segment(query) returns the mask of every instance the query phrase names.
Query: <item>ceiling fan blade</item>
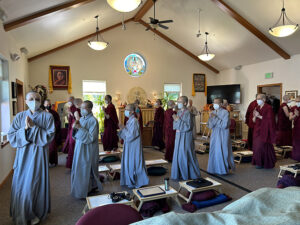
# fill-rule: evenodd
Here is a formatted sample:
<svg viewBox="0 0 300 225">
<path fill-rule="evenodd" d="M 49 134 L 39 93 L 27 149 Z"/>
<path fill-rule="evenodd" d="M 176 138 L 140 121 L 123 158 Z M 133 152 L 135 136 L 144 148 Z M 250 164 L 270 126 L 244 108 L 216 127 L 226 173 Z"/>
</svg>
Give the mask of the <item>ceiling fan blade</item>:
<svg viewBox="0 0 300 225">
<path fill-rule="evenodd" d="M 159 21 L 159 23 L 172 23 L 174 21 L 172 20 L 166 20 L 162 21 Z"/>
<path fill-rule="evenodd" d="M 160 24 L 158 24 L 159 26 L 160 27 L 164 29 L 168 29 L 168 27 Z"/>
</svg>

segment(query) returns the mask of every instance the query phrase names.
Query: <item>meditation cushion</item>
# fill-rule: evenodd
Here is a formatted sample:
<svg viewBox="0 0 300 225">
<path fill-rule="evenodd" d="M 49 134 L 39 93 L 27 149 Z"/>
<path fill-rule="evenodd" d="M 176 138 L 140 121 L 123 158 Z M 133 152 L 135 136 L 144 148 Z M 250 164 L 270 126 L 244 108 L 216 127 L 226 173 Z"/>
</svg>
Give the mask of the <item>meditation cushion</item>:
<svg viewBox="0 0 300 225">
<path fill-rule="evenodd" d="M 134 209 L 130 206 L 122 204 L 108 204 L 110 205 L 106 205 L 98 207 L 97 207 L 89 211 L 80 218 L 76 225 L 126 225 L 143 220 L 142 216 Z"/>
<path fill-rule="evenodd" d="M 207 207 L 223 203 L 224 202 L 226 202 L 231 200 L 233 199 L 229 197 L 224 194 L 221 194 L 216 197 L 212 199 L 204 201 L 192 201 L 192 202 L 198 209 Z"/>
<path fill-rule="evenodd" d="M 285 188 L 291 186 L 298 186 L 299 188 L 300 184 L 300 176 L 296 176 L 296 178 L 293 176 L 295 175 L 289 172 L 287 172 L 282 176 L 283 177 L 279 179 L 277 184 L 277 188 Z"/>
<path fill-rule="evenodd" d="M 148 168 L 147 169 L 148 175 L 151 176 L 160 176 L 165 175 L 167 171 L 164 167 L 158 166 L 152 166 Z"/>
<path fill-rule="evenodd" d="M 197 208 L 194 204 L 190 203 L 185 203 L 187 204 L 182 204 L 182 209 L 191 213 L 195 212 L 197 209 Z"/>
<path fill-rule="evenodd" d="M 216 197 L 216 192 L 212 190 L 207 190 L 209 191 L 198 192 L 193 194 L 192 199 L 192 201 L 204 201 L 212 199 Z"/>
<path fill-rule="evenodd" d="M 101 161 L 103 163 L 109 163 L 118 161 L 120 158 L 116 156 L 108 156 L 104 157 Z"/>
<path fill-rule="evenodd" d="M 166 199 L 159 199 L 157 200 L 156 200 L 144 202 L 141 208 L 140 212 L 142 216 L 147 217 L 151 217 L 157 212 L 161 210 L 164 213 L 166 213 L 170 211 L 170 208 L 168 204 L 167 203 Z"/>
</svg>

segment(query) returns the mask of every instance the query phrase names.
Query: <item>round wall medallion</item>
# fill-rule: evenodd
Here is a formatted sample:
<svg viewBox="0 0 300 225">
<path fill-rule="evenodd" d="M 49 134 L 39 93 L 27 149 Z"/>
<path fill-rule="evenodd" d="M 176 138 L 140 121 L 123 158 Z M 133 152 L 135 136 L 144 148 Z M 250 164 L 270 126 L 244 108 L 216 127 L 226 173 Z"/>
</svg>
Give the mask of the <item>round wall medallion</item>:
<svg viewBox="0 0 300 225">
<path fill-rule="evenodd" d="M 141 55 L 136 53 L 132 53 L 127 56 L 124 61 L 124 67 L 126 71 L 130 76 L 135 77 L 140 77 L 145 73 L 146 69 L 146 61 Z"/>
</svg>

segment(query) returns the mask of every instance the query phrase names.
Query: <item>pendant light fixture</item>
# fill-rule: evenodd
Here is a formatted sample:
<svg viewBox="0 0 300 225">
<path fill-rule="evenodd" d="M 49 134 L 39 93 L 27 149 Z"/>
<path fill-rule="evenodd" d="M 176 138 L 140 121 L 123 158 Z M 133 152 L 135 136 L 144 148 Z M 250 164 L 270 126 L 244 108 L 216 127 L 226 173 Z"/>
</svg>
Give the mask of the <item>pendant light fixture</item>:
<svg viewBox="0 0 300 225">
<path fill-rule="evenodd" d="M 134 10 L 143 2 L 140 0 L 107 0 L 107 3 L 114 9 L 121 12 L 129 12 Z"/>
<path fill-rule="evenodd" d="M 103 50 L 108 46 L 108 42 L 104 41 L 104 40 L 101 35 L 99 31 L 98 22 L 99 15 L 98 15 L 94 17 L 96 18 L 94 19 L 97 19 L 96 35 L 96 39 L 94 40 L 88 41 L 88 43 L 89 47 L 93 49 L 94 50 Z"/>
<path fill-rule="evenodd" d="M 208 48 L 207 37 L 210 34 L 207 32 L 205 32 L 206 38 L 206 40 L 204 48 L 202 52 L 198 57 L 200 60 L 204 61 L 208 61 L 212 60 L 215 56 L 215 54 L 210 53 Z"/>
<path fill-rule="evenodd" d="M 284 0 L 283 1 L 283 7 L 281 10 L 281 14 L 278 20 L 274 26 L 270 28 L 269 29 L 269 33 L 274 36 L 277 37 L 286 37 L 291 35 L 297 30 L 299 26 L 290 20 L 287 16 L 285 7 L 284 2 Z M 280 24 L 280 22 L 282 19 L 282 24 Z"/>
</svg>

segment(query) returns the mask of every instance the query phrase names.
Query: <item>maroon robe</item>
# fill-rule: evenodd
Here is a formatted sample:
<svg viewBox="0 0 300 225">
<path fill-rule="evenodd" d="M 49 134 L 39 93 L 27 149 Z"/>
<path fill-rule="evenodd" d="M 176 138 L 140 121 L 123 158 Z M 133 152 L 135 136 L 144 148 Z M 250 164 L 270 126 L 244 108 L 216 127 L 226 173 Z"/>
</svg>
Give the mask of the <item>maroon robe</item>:
<svg viewBox="0 0 300 225">
<path fill-rule="evenodd" d="M 254 123 L 252 119 L 253 119 L 253 112 L 254 110 L 257 106 L 258 105 L 256 100 L 255 100 L 251 102 L 248 107 L 245 118 L 245 122 L 248 126 L 248 149 L 252 150 L 253 144 L 253 135 Z"/>
<path fill-rule="evenodd" d="M 165 142 L 166 146 L 165 159 L 169 161 L 172 161 L 173 157 L 175 140 L 176 130 L 173 129 L 173 115 L 177 113 L 171 109 L 167 109 L 164 114 L 164 130 Z"/>
<path fill-rule="evenodd" d="M 68 134 L 69 140 L 69 149 L 67 158 L 66 167 L 71 169 L 72 167 L 73 158 L 74 154 L 75 144 L 75 139 L 73 139 L 72 134 L 73 130 L 72 126 L 75 121 L 76 121 L 75 116 L 73 122 L 71 126 L 70 133 Z M 81 117 L 80 109 L 79 109 L 75 107 L 77 112 L 78 112 L 80 117 Z"/>
<path fill-rule="evenodd" d="M 75 105 L 71 105 L 73 106 L 70 106 L 69 110 L 71 113 L 71 115 L 68 115 L 68 132 L 67 137 L 64 144 L 62 151 L 62 152 L 67 154 L 69 151 L 71 144 L 70 146 L 70 141 L 74 140 L 72 138 L 72 126 L 75 120 L 74 114 L 77 108 L 76 109 Z"/>
<path fill-rule="evenodd" d="M 118 125 L 119 123 L 115 107 L 111 102 L 106 108 L 105 111 L 106 114 L 109 115 L 109 119 L 108 120 L 105 116 L 104 123 L 104 131 L 102 143 L 103 143 L 103 147 L 104 151 L 110 151 L 118 148 L 118 143 L 119 139 L 117 134 L 117 130 L 119 127 Z"/>
<path fill-rule="evenodd" d="M 53 114 L 52 115 L 54 120 L 55 126 L 55 137 L 49 145 L 49 163 L 57 165 L 58 163 L 58 151 L 57 149 L 59 145 L 58 140 L 59 134 L 60 136 L 61 123 L 59 115 L 57 112 L 51 109 L 50 108 L 49 113 Z"/>
<path fill-rule="evenodd" d="M 165 148 L 165 144 L 163 138 L 163 134 L 164 116 L 164 109 L 161 107 L 160 107 L 155 110 L 154 123 L 153 131 L 152 146 L 157 147 L 161 150 Z"/>
<path fill-rule="evenodd" d="M 300 162 L 300 116 L 299 116 L 294 119 L 293 137 L 293 142 L 292 159 L 293 159 L 299 162 Z M 299 112 L 300 114 L 300 107 L 294 106 L 291 111 L 294 113 L 294 112 L 296 108 Z"/>
<path fill-rule="evenodd" d="M 143 127 L 143 121 L 142 112 L 140 107 L 138 107 L 140 117 L 138 118 L 137 114 L 137 112 L 135 112 L 136 119 L 137 117 L 139 121 L 140 129 L 142 135 Z"/>
<path fill-rule="evenodd" d="M 262 119 L 256 118 L 253 135 L 253 157 L 252 164 L 256 165 L 260 167 L 269 168 L 274 168 L 276 161 L 275 151 L 274 150 L 273 143 L 275 143 L 276 137 L 276 127 L 274 114 L 271 106 L 265 103 L 262 108 L 259 106 L 256 107 L 256 109 L 262 117 Z"/>
<path fill-rule="evenodd" d="M 286 106 L 289 109 L 288 105 L 286 103 L 282 103 L 279 109 L 278 114 L 277 128 L 276 137 L 276 145 L 280 146 L 284 146 L 289 145 L 287 146 L 292 146 L 292 122 L 288 119 L 290 118 L 286 116 L 284 110 L 282 109 Z"/>
</svg>

